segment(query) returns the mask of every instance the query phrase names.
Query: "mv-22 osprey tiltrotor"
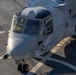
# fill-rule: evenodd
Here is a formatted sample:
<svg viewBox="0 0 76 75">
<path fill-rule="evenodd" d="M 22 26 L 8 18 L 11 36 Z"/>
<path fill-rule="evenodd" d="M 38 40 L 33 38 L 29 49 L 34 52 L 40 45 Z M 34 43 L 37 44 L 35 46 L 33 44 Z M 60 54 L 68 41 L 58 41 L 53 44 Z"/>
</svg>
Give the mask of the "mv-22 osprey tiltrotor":
<svg viewBox="0 0 76 75">
<path fill-rule="evenodd" d="M 51 49 L 60 41 L 64 38 L 70 36 L 72 36 L 76 34 L 76 0 L 28 0 L 28 6 L 23 8 L 23 9 L 20 10 L 20 12 L 16 13 L 13 17 L 12 23 L 11 30 L 9 34 L 8 42 L 7 47 L 7 53 L 5 54 L 3 58 L 5 59 L 6 58 L 9 56 L 10 56 L 15 60 L 18 65 L 18 70 L 21 71 L 28 71 L 28 64 L 25 64 L 24 58 L 25 59 L 27 59 L 40 56 L 41 55 L 42 55 L 47 52 Z"/>
</svg>

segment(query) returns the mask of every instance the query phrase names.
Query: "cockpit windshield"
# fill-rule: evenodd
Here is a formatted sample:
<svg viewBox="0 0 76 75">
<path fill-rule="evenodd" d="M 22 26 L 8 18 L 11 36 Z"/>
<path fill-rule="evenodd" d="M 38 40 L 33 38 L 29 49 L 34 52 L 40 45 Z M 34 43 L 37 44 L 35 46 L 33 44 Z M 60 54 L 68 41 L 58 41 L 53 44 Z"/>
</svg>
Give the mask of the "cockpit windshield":
<svg viewBox="0 0 76 75">
<path fill-rule="evenodd" d="M 42 22 L 38 20 L 34 20 L 30 19 L 28 21 L 27 19 L 26 25 L 24 31 L 25 35 L 26 34 L 39 35 L 41 35 L 43 31 L 42 28 Z"/>
<path fill-rule="evenodd" d="M 13 23 L 12 30 L 13 32 L 20 33 L 28 34 L 33 35 L 41 35 L 43 33 L 43 29 L 41 20 L 39 20 L 27 19 L 27 20 L 23 18 L 15 18 Z"/>
<path fill-rule="evenodd" d="M 14 21 L 12 32 L 13 30 L 13 32 L 22 33 L 24 28 L 25 22 L 26 20 L 22 18 L 17 18 L 19 19 L 15 18 Z"/>
</svg>

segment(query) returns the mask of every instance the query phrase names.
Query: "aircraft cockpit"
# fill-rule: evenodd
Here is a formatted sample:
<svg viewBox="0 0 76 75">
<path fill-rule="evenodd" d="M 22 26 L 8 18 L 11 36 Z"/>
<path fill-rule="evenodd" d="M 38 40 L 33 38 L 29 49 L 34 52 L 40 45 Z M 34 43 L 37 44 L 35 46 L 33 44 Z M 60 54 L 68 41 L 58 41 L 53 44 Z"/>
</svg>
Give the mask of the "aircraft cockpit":
<svg viewBox="0 0 76 75">
<path fill-rule="evenodd" d="M 17 33 L 21 33 L 33 35 L 41 35 L 43 32 L 43 25 L 41 20 L 28 19 L 22 18 L 15 18 L 12 28 L 12 31 Z"/>
<path fill-rule="evenodd" d="M 30 18 L 32 17 L 28 18 L 24 18 L 19 16 L 17 18 L 16 14 L 13 19 L 12 26 L 11 30 L 16 33 L 28 34 L 33 35 L 45 35 L 46 34 L 47 35 L 53 32 L 53 24 L 52 17 L 49 11 L 45 10 L 42 10 L 38 13 L 37 14 L 35 17 L 36 18 Z"/>
</svg>

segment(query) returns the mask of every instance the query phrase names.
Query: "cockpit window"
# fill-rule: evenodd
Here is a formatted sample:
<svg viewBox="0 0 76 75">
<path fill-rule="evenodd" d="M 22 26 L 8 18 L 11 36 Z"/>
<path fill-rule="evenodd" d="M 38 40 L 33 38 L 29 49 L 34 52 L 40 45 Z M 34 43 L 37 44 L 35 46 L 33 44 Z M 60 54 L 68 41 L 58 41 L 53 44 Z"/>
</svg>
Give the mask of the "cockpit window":
<svg viewBox="0 0 76 75">
<path fill-rule="evenodd" d="M 41 20 L 27 19 L 27 20 L 23 18 L 16 18 L 15 16 L 12 27 L 12 31 L 17 33 L 21 33 L 33 35 L 41 35 L 43 32 L 42 21 Z"/>
<path fill-rule="evenodd" d="M 27 19 L 26 25 L 24 31 L 25 34 L 37 35 L 41 35 L 43 33 L 42 26 L 42 22 L 38 20 L 33 20 L 29 19 L 28 21 Z"/>
<path fill-rule="evenodd" d="M 45 27 L 47 27 L 54 24 L 53 23 L 53 22 L 51 17 L 49 17 L 44 20 Z"/>
<path fill-rule="evenodd" d="M 22 33 L 25 23 L 25 19 L 21 18 L 15 18 L 14 21 L 13 27 L 12 31 L 19 33 Z"/>
<path fill-rule="evenodd" d="M 53 21 L 51 16 L 47 18 L 44 20 L 44 21 L 46 34 L 49 34 L 53 32 Z"/>
</svg>

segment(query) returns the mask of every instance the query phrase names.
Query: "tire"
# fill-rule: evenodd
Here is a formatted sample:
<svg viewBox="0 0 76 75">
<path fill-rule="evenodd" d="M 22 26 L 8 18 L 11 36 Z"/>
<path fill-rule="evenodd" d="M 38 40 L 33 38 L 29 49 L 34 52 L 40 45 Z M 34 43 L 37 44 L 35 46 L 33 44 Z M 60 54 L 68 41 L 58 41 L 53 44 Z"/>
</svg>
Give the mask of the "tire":
<svg viewBox="0 0 76 75">
<path fill-rule="evenodd" d="M 22 64 L 19 64 L 18 67 L 18 71 L 22 72 Z"/>
<path fill-rule="evenodd" d="M 28 72 L 29 71 L 29 67 L 28 64 L 24 64 L 23 67 L 23 72 Z"/>
</svg>

